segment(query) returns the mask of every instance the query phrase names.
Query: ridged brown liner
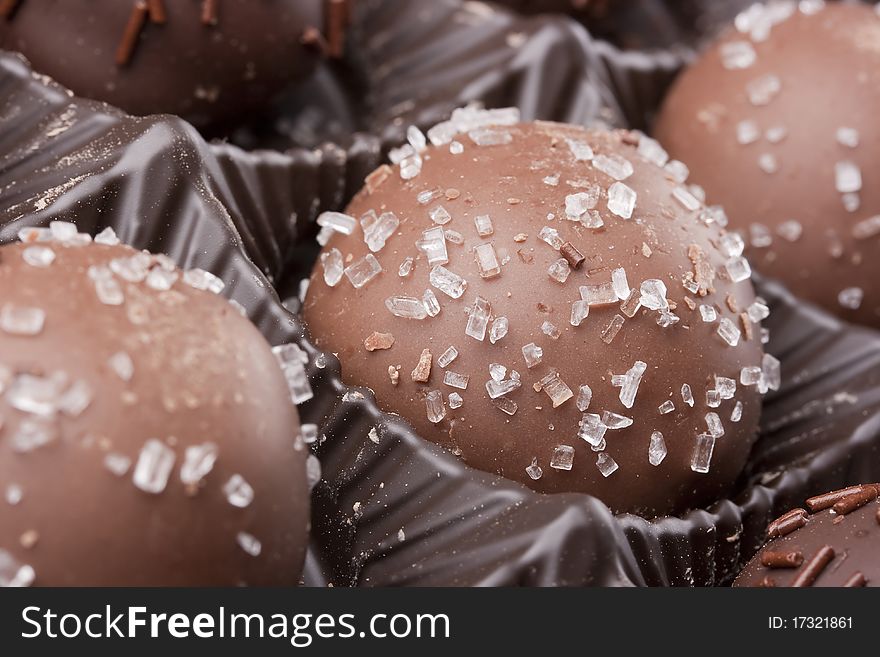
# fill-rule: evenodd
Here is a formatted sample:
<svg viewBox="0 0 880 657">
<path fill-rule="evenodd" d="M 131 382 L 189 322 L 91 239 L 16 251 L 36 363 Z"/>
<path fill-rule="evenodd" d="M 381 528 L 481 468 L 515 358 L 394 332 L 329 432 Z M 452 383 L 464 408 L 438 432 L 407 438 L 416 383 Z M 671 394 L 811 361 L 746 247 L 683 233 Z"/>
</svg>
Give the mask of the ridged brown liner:
<svg viewBox="0 0 880 657">
<path fill-rule="evenodd" d="M 283 308 L 269 281 L 291 290 L 308 262 L 290 263 L 291 256 L 312 250 L 313 218 L 320 209 L 341 208 L 378 161 L 382 140 L 356 136 L 351 148 L 246 153 L 232 146 L 207 146 L 187 124 L 169 117 L 128 118 L 102 105 L 70 98 L 63 90 L 34 78 L 20 58 L 4 55 L 0 65 L 0 240 L 11 240 L 21 225 L 41 225 L 55 218 L 75 219 L 83 231 L 113 225 L 123 239 L 140 247 L 167 252 L 183 266 L 202 266 L 225 278 L 228 293 L 244 305 L 272 343 L 298 339 L 313 357 L 308 370 L 316 397 L 299 408 L 304 421 L 320 424 L 323 477 L 313 495 L 313 534 L 305 581 L 314 585 L 711 585 L 727 582 L 762 541 L 767 521 L 811 494 L 852 483 L 880 479 L 880 337 L 871 331 L 849 327 L 796 301 L 777 285 L 759 284 L 771 307 L 769 349 L 783 361 L 783 389 L 766 399 L 760 440 L 734 497 L 690 514 L 651 521 L 628 515 L 613 517 L 603 504 L 584 494 L 541 496 L 507 480 L 466 468 L 459 460 L 413 434 L 402 420 L 379 412 L 367 390 L 351 391 L 340 381 L 338 360 L 311 348 L 297 319 Z M 582 70 L 556 90 L 593 85 L 593 75 L 560 58 L 558 49 L 538 49 L 528 68 L 534 77 L 524 84 L 521 69 L 493 57 L 501 72 L 470 62 L 478 77 L 514 93 L 496 100 L 520 99 L 529 113 L 528 93 L 565 113 L 568 102 L 540 93 L 542 71 Z M 604 74 L 619 95 L 649 79 L 644 97 L 657 101 L 672 71 L 637 53 L 626 65 Z M 592 42 L 580 26 L 563 19 L 533 20 L 538 27 L 533 38 L 540 43 L 565 43 L 576 49 Z M 638 94 L 616 107 L 629 107 L 630 120 L 647 115 L 651 103 L 637 101 Z M 591 119 L 585 105 L 568 109 L 584 123 Z M 422 35 L 423 57 L 432 56 L 427 33 Z M 448 54 L 462 65 L 476 57 Z M 377 445 L 367 437 L 374 426 L 380 437 Z M 399 30 L 412 18 L 401 14 Z"/>
</svg>

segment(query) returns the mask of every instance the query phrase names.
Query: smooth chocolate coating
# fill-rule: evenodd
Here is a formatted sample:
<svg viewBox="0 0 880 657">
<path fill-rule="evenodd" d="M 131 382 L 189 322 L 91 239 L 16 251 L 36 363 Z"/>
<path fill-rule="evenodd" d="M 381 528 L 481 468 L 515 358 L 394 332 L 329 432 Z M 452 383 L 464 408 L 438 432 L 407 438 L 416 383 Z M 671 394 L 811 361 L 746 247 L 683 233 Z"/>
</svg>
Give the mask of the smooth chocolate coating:
<svg viewBox="0 0 880 657">
<path fill-rule="evenodd" d="M 4 246 L 0 251 L 0 470 L 0 577 L 10 577 L 10 562 L 32 566 L 36 585 L 143 586 L 170 585 L 296 585 L 306 549 L 309 500 L 305 472 L 306 450 L 298 438 L 299 422 L 277 361 L 258 330 L 221 296 L 191 287 L 179 277 L 169 290 L 154 289 L 144 282 L 127 282 L 117 275 L 125 299 L 119 306 L 101 303 L 88 269 L 139 253 L 127 246 L 66 246 L 54 241 Z M 61 391 L 86 383 L 90 400 L 80 411 L 57 410 L 59 394 L 41 394 L 23 389 L 28 373 L 43 382 L 55 372 L 65 376 Z M 175 461 L 165 482 L 161 474 L 146 485 L 139 464 L 153 439 L 166 446 Z M 216 445 L 216 463 L 201 478 L 182 480 L 184 467 L 207 442 Z M 43 309 L 46 321 L 34 334 L 16 334 L 12 309 Z M 50 247 L 56 259 L 44 268 L 27 263 L 26 249 Z M 23 434 L 28 422 L 52 436 L 44 445 Z M 248 483 L 229 491 L 234 474 Z M 49 400 L 46 409 L 32 406 L 41 397 Z M 247 535 L 260 542 L 259 554 Z M 175 271 L 165 260 L 166 272 Z"/>
<path fill-rule="evenodd" d="M 880 221 L 863 223 L 880 214 L 880 124 L 876 121 L 880 105 L 880 19 L 871 6 L 831 3 L 811 16 L 795 9 L 793 15 L 773 27 L 766 41 L 757 41 L 732 28 L 679 78 L 668 96 L 657 121 L 655 135 L 674 156 L 689 164 L 694 181 L 706 188 L 708 195 L 726 208 L 733 228 L 749 233 L 758 224 L 766 226 L 773 244 L 759 234 L 751 236 L 749 255 L 755 269 L 785 282 L 796 295 L 813 302 L 848 320 L 880 327 Z M 861 172 L 861 188 L 846 200 L 836 184 L 835 169 L 839 162 L 853 162 Z M 726 68 L 721 52 L 729 53 L 729 66 L 736 61 L 735 48 L 754 50 L 754 62 L 744 68 Z M 779 84 L 779 90 L 760 98 L 761 81 Z M 758 87 L 757 105 L 746 90 L 750 84 Z M 837 136 L 841 128 L 855 129 L 842 141 Z"/>
<path fill-rule="evenodd" d="M 878 484 L 868 484 L 848 489 L 843 501 L 861 499 L 850 503 L 855 509 L 828 507 L 811 514 L 805 513 L 800 527 L 771 539 L 746 566 L 733 583 L 735 587 L 774 586 L 778 587 L 799 586 L 839 587 L 846 586 L 880 587 L 880 504 L 877 497 Z"/>
<path fill-rule="evenodd" d="M 327 286 L 320 263 L 312 276 L 303 316 L 318 347 L 339 354 L 345 382 L 374 389 L 379 405 L 406 418 L 422 437 L 446 446 L 472 466 L 518 480 L 541 492 L 580 491 L 593 493 L 617 511 L 636 511 L 648 515 L 695 507 L 717 498 L 741 471 L 755 435 L 761 399 L 754 389 L 742 387 L 718 409 L 707 408 L 706 391 L 715 387 L 715 375 L 738 380 L 742 367 L 760 365 L 762 358 L 757 325 L 752 337 L 731 348 L 717 334 L 718 322 L 706 323 L 684 301 L 714 305 L 720 317 L 741 322 L 727 305 L 728 294 L 742 312 L 755 300 L 751 282 L 731 283 L 724 272 L 725 259 L 715 245 L 722 232 L 697 220 L 698 212 L 686 212 L 672 194 L 677 185 L 665 171 L 637 155 L 635 134 L 596 132 L 560 124 L 536 123 L 496 129 L 511 136 L 508 144 L 481 147 L 462 134 L 463 154 L 451 154 L 448 146 L 428 147 L 421 173 L 410 181 L 401 180 L 398 167 L 373 176 L 346 211 L 356 218 L 371 210 L 396 213 L 402 224 L 375 255 L 384 271 L 357 291 L 345 277 L 334 287 Z M 640 310 L 608 345 L 600 338 L 621 305 L 594 306 L 579 328 L 570 324 L 571 304 L 579 298 L 579 286 L 610 282 L 612 268 L 624 267 L 632 288 L 649 279 L 662 279 L 681 322 L 664 330 L 657 325 L 658 312 Z M 428 212 L 442 205 L 453 218 L 445 227 L 462 233 L 464 244 L 447 243 L 450 270 L 466 278 L 469 286 L 461 298 L 454 300 L 429 284 L 430 266 L 414 244 L 433 224 Z M 623 182 L 639 194 L 633 218 L 627 221 L 607 211 L 607 191 L 613 180 L 584 161 L 575 161 L 568 140 L 590 144 L 597 155 L 619 154 L 630 161 L 636 172 Z M 591 386 L 593 395 L 588 412 L 612 411 L 634 419 L 632 427 L 606 431 L 607 452 L 620 468 L 605 479 L 597 468 L 597 454 L 577 434 L 581 415 L 575 401 L 582 383 Z M 490 301 L 493 316 L 509 318 L 509 333 L 494 344 L 464 335 L 469 311 L 478 295 Z M 548 269 L 561 253 L 537 237 L 543 226 L 554 228 L 587 258 L 563 285 L 548 276 Z M 523 386 L 507 396 L 519 406 L 513 417 L 502 412 L 489 398 L 485 387 L 492 362 L 520 372 Z M 696 436 L 706 431 L 706 412 L 717 410 L 727 433 L 716 444 L 709 474 L 698 474 L 690 469 Z M 384 304 L 393 294 L 420 297 L 429 287 L 441 302 L 441 314 L 420 321 L 393 316 Z M 596 230 L 565 218 L 565 198 L 592 185 L 602 188 L 596 208 L 606 227 Z M 681 282 L 694 269 L 687 252 L 699 247 L 716 276 L 708 296 L 691 296 Z M 624 408 L 610 376 L 627 372 L 638 359 L 648 364 L 633 409 Z M 340 250 L 348 265 L 369 253 L 360 227 L 350 236 L 335 235 L 326 247 Z M 532 386 L 554 369 L 575 395 L 554 410 L 548 395 Z M 481 279 L 472 249 L 491 242 L 503 267 L 499 277 Z M 447 416 L 436 425 L 428 420 L 425 397 L 430 389 L 443 392 Z M 669 454 L 659 466 L 649 465 L 648 452 L 652 431 L 662 431 Z M 550 468 L 551 455 L 558 444 L 575 449 L 572 471 Z M 412 373 L 425 349 L 434 355 L 428 383 L 414 383 Z M 394 335 L 391 349 L 368 351 L 363 342 L 375 331 Z M 521 349 L 531 342 L 543 348 L 543 362 L 528 370 Z M 445 370 L 470 376 L 466 391 L 443 384 Z M 473 220 L 486 213 L 493 220 L 494 234 L 480 239 Z M 444 371 L 436 360 L 452 344 L 460 354 Z M 416 201 L 419 192 L 437 189 L 441 197 L 425 206 Z M 683 403 L 680 390 L 688 382 L 697 401 L 693 410 Z M 415 259 L 414 271 L 404 278 L 397 269 L 407 256 Z M 536 482 L 525 472 L 534 457 L 544 473 Z M 562 334 L 556 340 L 541 332 L 543 322 L 552 322 Z M 736 400 L 744 404 L 742 420 L 734 424 L 729 419 Z M 448 394 L 456 391 L 464 399 L 461 409 L 449 408 Z M 675 411 L 663 416 L 657 407 L 670 399 Z M 399 383 L 394 386 L 388 367 L 399 368 Z M 558 176 L 558 186 L 545 182 Z"/>
<path fill-rule="evenodd" d="M 105 101 L 134 114 L 170 113 L 180 115 L 201 129 L 216 129 L 262 109 L 284 86 L 311 73 L 319 55 L 319 43 L 303 43 L 326 29 L 323 0 L 217 0 L 213 2 L 162 0 L 165 22 L 155 22 L 148 12 L 136 32 L 127 63 L 117 61 L 130 22 L 138 4 L 145 8 L 151 3 L 128 0 L 21 0 L 11 16 L 0 20 L 0 47 L 24 53 L 38 72 L 49 75 L 79 95 Z M 203 15 L 206 3 L 216 7 L 215 22 L 207 25 Z"/>
</svg>

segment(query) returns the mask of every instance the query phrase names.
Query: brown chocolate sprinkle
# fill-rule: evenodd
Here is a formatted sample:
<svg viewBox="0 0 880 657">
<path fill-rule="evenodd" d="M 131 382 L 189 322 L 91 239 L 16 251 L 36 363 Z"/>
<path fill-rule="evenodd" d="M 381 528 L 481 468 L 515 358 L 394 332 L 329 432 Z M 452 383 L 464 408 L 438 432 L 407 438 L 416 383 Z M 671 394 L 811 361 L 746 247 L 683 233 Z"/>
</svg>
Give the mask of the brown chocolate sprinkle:
<svg viewBox="0 0 880 657">
<path fill-rule="evenodd" d="M 218 15 L 217 0 L 202 0 L 201 21 L 205 26 L 215 26 L 218 22 Z"/>
<path fill-rule="evenodd" d="M 872 489 L 873 497 L 869 498 L 865 503 L 878 496 L 877 486 L 872 484 L 863 484 L 833 491 L 807 499 L 805 504 L 810 511 L 815 513 L 832 507 L 842 501 L 851 496 L 860 496 L 864 488 Z"/>
<path fill-rule="evenodd" d="M 852 588 L 857 587 L 865 587 L 867 584 L 867 580 L 864 575 L 860 572 L 856 572 L 846 580 L 842 587 L 848 587 Z"/>
<path fill-rule="evenodd" d="M 835 551 L 831 546 L 825 545 L 808 561 L 798 573 L 791 585 L 793 587 L 807 587 L 812 586 L 827 566 L 835 558 Z"/>
<path fill-rule="evenodd" d="M 747 313 L 740 313 L 740 319 L 743 331 L 743 335 L 746 340 L 753 340 L 753 326 L 751 321 Z"/>
<path fill-rule="evenodd" d="M 386 350 L 391 348 L 395 341 L 393 334 L 389 333 L 383 333 L 375 331 L 364 340 L 364 346 L 366 350 L 372 352 L 378 350 Z"/>
<path fill-rule="evenodd" d="M 163 24 L 167 21 L 167 16 L 164 4 L 164 0 L 148 0 L 149 17 L 151 22 L 158 24 Z"/>
<path fill-rule="evenodd" d="M 865 486 L 860 490 L 846 496 L 835 503 L 832 508 L 834 512 L 841 515 L 845 515 L 863 506 L 878 497 L 878 491 L 876 487 L 872 486 Z"/>
<path fill-rule="evenodd" d="M 559 249 L 560 253 L 570 265 L 572 269 L 578 269 L 585 260 L 585 256 L 573 245 L 569 242 L 565 242 Z"/>
<path fill-rule="evenodd" d="M 0 0 L 0 17 L 7 18 L 11 18 L 17 7 L 20 1 L 21 0 Z"/>
<path fill-rule="evenodd" d="M 773 538 L 786 535 L 807 524 L 807 512 L 803 509 L 797 508 L 790 511 L 769 524 L 767 532 L 769 537 Z"/>
<path fill-rule="evenodd" d="M 432 366 L 432 355 L 429 349 L 424 349 L 421 354 L 417 365 L 411 374 L 412 380 L 415 382 L 425 383 L 429 380 Z"/>
<path fill-rule="evenodd" d="M 120 66 L 125 66 L 130 63 L 132 56 L 149 13 L 148 5 L 145 1 L 140 0 L 132 7 L 132 12 L 126 25 L 123 35 L 116 52 L 116 63 Z"/>
<path fill-rule="evenodd" d="M 330 57 L 336 58 L 340 58 L 344 55 L 345 37 L 346 30 L 350 19 L 350 9 L 348 0 L 325 0 L 325 18 L 327 47 L 327 51 Z"/>
<path fill-rule="evenodd" d="M 795 568 L 799 567 L 803 564 L 804 558 L 803 553 L 799 551 L 781 552 L 783 551 L 766 551 L 761 554 L 761 564 L 769 568 Z"/>
<path fill-rule="evenodd" d="M 733 294 L 728 293 L 725 300 L 727 305 L 729 309 L 732 313 L 739 313 L 739 306 L 737 301 Z"/>
</svg>

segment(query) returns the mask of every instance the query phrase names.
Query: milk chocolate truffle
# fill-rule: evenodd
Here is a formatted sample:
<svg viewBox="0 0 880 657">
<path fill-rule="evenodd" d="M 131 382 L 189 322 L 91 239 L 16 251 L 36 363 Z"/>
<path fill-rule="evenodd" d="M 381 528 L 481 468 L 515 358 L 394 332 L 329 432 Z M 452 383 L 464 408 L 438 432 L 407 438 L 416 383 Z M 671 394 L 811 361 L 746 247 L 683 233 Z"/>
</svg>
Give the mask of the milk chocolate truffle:
<svg viewBox="0 0 880 657">
<path fill-rule="evenodd" d="M 880 583 L 880 484 L 864 484 L 806 499 L 806 508 L 797 508 L 776 519 L 768 528 L 769 541 L 748 564 L 733 583 L 734 587 L 878 587 Z"/>
<path fill-rule="evenodd" d="M 313 338 L 321 348 L 338 354 L 346 382 L 372 388 L 380 406 L 407 419 L 422 437 L 443 445 L 474 467 L 514 479 L 542 492 L 582 491 L 596 495 L 616 510 L 654 515 L 706 504 L 726 490 L 742 469 L 756 432 L 761 390 L 778 385 L 778 361 L 762 355 L 760 321 L 767 307 L 755 298 L 740 240 L 718 228 L 719 210 L 706 207 L 656 142 L 629 132 L 599 132 L 553 123 L 518 124 L 516 111 L 467 109 L 428 131 L 431 147 L 416 128 L 409 129 L 410 144 L 391 155 L 400 164 L 375 170 L 344 214 L 328 213 L 318 218 L 325 247 L 311 280 L 303 312 Z"/>
<path fill-rule="evenodd" d="M 656 125 L 656 136 L 672 155 L 689 165 L 693 177 L 729 214 L 731 227 L 747 235 L 749 258 L 758 271 L 784 281 L 795 294 L 818 304 L 845 319 L 880 327 L 880 122 L 880 18 L 872 7 L 861 4 L 788 3 L 757 5 L 738 17 L 732 28 L 680 77 L 668 96 Z"/>
<path fill-rule="evenodd" d="M 96 586 L 206 585 L 295 585 L 299 580 L 305 551 L 308 517 L 306 451 L 300 439 L 298 417 L 276 357 L 256 328 L 231 304 L 215 293 L 222 281 L 202 270 L 179 271 L 164 256 L 154 256 L 117 244 L 111 232 L 102 232 L 96 244 L 70 224 L 54 223 L 51 231 L 27 228 L 21 235 L 32 242 L 0 247 L 0 505 L 0 585 Z"/>
<path fill-rule="evenodd" d="M 0 4 L 0 48 L 18 51 L 27 56 L 36 71 L 49 75 L 81 96 L 106 101 L 134 114 L 171 113 L 182 116 L 200 128 L 213 128 L 242 119 L 250 112 L 258 111 L 288 84 L 309 75 L 323 50 L 338 54 L 342 46 L 342 31 L 347 20 L 348 3 L 342 0 L 189 0 L 19 0 Z"/>
</svg>

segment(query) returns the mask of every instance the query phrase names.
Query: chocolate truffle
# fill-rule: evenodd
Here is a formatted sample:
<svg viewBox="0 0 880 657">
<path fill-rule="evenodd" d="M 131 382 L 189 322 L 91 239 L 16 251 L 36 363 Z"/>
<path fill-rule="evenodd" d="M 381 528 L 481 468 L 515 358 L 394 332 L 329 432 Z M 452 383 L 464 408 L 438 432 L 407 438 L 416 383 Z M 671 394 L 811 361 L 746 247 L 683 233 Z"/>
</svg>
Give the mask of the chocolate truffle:
<svg viewBox="0 0 880 657">
<path fill-rule="evenodd" d="M 880 587 L 880 505 L 878 499 L 880 484 L 864 484 L 806 499 L 806 509 L 797 508 L 776 519 L 768 528 L 769 541 L 748 564 L 732 584 L 736 587 L 805 587 L 809 586 L 832 587 Z"/>
<path fill-rule="evenodd" d="M 518 124 L 516 111 L 467 109 L 428 131 L 431 147 L 416 128 L 409 129 L 410 144 L 390 155 L 400 164 L 375 170 L 344 214 L 328 213 L 318 218 L 325 248 L 313 273 L 304 306 L 304 318 L 318 347 L 338 354 L 347 383 L 371 387 L 380 406 L 407 419 L 421 436 L 447 447 L 471 466 L 517 480 L 541 492 L 582 491 L 596 495 L 613 509 L 654 515 L 708 503 L 726 490 L 740 472 L 755 436 L 761 400 L 757 389 L 778 385 L 778 362 L 762 355 L 760 321 L 767 307 L 755 299 L 740 241 L 718 227 L 719 209 L 705 207 L 655 141 L 631 133 L 591 131 L 555 123 Z"/>
<path fill-rule="evenodd" d="M 202 270 L 179 271 L 169 260 L 119 245 L 110 230 L 101 233 L 94 244 L 71 224 L 55 222 L 50 229 L 23 229 L 24 243 L 0 247 L 0 521 L 0 584 L 64 586 L 249 585 L 294 585 L 299 581 L 307 539 L 308 507 L 305 448 L 299 434 L 298 416 L 277 359 L 263 337 L 235 306 L 216 294 L 222 281 Z"/>
<path fill-rule="evenodd" d="M 656 125 L 655 135 L 673 156 L 688 164 L 694 181 L 706 188 L 707 194 L 727 210 L 732 227 L 747 236 L 749 258 L 758 271 L 784 281 L 796 295 L 815 303 L 848 320 L 880 327 L 880 184 L 880 122 L 880 18 L 872 7 L 861 4 L 788 3 L 755 6 L 738 17 L 735 25 L 681 76 L 667 97 Z"/>
<path fill-rule="evenodd" d="M 311 73 L 322 49 L 337 52 L 341 49 L 341 32 L 347 18 L 347 2 L 340 0 L 219 0 L 186 1 L 150 0 L 20 0 L 0 4 L 6 18 L 0 17 L 0 48 L 22 52 L 37 71 L 49 75 L 81 96 L 106 101 L 134 114 L 171 113 L 182 116 L 200 128 L 208 129 L 239 120 L 251 112 L 261 110 L 283 87 Z"/>
</svg>

